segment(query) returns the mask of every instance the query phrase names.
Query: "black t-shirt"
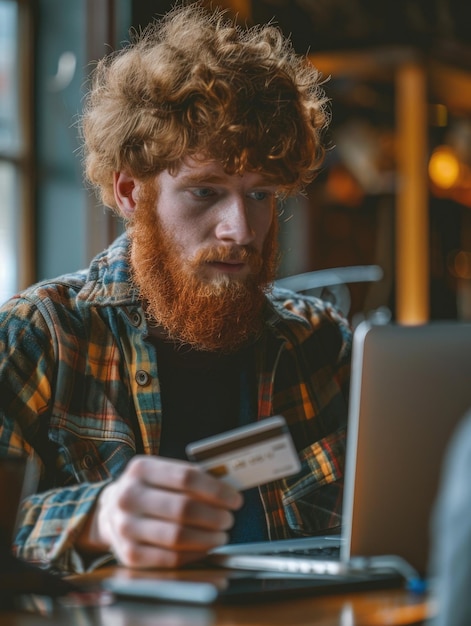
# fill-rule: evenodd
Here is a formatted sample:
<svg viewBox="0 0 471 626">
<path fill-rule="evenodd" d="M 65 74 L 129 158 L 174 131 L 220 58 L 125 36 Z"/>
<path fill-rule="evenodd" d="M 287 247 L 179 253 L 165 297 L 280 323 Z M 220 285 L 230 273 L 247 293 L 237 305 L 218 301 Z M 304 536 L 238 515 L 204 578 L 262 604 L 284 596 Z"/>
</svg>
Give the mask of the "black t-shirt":
<svg viewBox="0 0 471 626">
<path fill-rule="evenodd" d="M 225 355 L 198 351 L 166 340 L 151 337 L 157 353 L 158 374 L 161 387 L 162 417 L 162 427 L 160 449 L 161 456 L 186 460 L 185 448 L 188 443 L 232 429 L 255 420 L 256 416 L 255 377 L 253 345 L 233 355 Z M 267 533 L 262 506 L 257 488 L 244 491 L 244 505 L 235 515 L 235 524 L 230 533 L 232 542 L 255 541 L 266 539 Z"/>
<path fill-rule="evenodd" d="M 237 427 L 241 422 L 240 416 L 241 404 L 241 375 L 245 373 L 249 363 L 249 350 L 233 355 L 223 355 L 197 351 L 161 340 L 154 341 L 157 352 L 158 374 L 161 387 L 162 417 L 162 428 L 160 450 L 160 455 L 173 458 L 186 459 L 185 446 L 189 443 Z M 249 422 L 253 416 L 249 415 L 243 420 Z"/>
</svg>

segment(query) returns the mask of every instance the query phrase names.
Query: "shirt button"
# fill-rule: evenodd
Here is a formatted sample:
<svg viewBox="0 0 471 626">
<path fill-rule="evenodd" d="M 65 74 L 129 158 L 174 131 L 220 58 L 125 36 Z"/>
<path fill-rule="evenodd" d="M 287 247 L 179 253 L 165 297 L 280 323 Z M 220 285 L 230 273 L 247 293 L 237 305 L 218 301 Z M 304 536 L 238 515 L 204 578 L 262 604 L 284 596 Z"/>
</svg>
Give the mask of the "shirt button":
<svg viewBox="0 0 471 626">
<path fill-rule="evenodd" d="M 150 381 L 150 375 L 145 371 L 143 370 L 139 370 L 136 372 L 135 379 L 139 386 L 146 386 Z"/>
<path fill-rule="evenodd" d="M 83 468 L 87 469 L 91 469 L 93 467 L 94 463 L 93 457 L 91 454 L 87 453 L 88 454 L 85 454 L 82 460 L 82 464 Z"/>
<path fill-rule="evenodd" d="M 133 326 L 137 327 L 141 324 L 142 318 L 140 313 L 136 310 L 134 310 L 131 314 L 130 319 Z"/>
</svg>

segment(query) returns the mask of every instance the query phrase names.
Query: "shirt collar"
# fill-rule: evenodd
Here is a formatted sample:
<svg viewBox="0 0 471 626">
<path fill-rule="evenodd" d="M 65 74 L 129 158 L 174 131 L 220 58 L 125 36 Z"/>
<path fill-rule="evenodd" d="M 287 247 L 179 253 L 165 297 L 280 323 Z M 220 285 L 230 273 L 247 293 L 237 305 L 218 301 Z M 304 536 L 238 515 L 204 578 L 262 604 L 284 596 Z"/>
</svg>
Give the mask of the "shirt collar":
<svg viewBox="0 0 471 626">
<path fill-rule="evenodd" d="M 79 295 L 79 299 L 96 305 L 103 306 L 109 305 L 124 306 L 136 305 L 138 301 L 137 291 L 132 285 L 130 278 L 129 263 L 129 252 L 130 244 L 128 236 L 125 232 L 113 242 L 110 247 L 95 257 L 91 263 L 82 289 Z"/>
</svg>

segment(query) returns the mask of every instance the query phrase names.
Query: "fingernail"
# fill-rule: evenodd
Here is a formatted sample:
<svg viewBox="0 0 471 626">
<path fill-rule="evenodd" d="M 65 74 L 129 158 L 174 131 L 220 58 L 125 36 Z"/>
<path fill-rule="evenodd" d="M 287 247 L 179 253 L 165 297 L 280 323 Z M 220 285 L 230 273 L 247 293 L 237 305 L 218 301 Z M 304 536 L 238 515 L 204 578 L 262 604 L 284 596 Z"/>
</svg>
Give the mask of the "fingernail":
<svg viewBox="0 0 471 626">
<path fill-rule="evenodd" d="M 242 493 L 238 492 L 228 485 L 226 485 L 223 493 L 223 497 L 227 503 L 228 507 L 232 509 L 237 509 L 241 507 L 243 503 L 243 498 Z"/>
</svg>

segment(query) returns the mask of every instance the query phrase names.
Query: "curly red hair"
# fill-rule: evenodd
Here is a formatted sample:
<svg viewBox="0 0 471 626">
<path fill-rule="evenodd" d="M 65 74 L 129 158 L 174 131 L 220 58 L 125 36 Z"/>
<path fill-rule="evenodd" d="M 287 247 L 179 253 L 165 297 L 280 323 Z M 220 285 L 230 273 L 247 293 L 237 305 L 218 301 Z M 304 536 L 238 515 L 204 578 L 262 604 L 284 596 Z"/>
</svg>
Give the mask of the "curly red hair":
<svg viewBox="0 0 471 626">
<path fill-rule="evenodd" d="M 228 174 L 256 170 L 279 186 L 281 193 L 293 193 L 313 180 L 324 156 L 321 134 L 328 121 L 325 96 L 320 84 L 320 75 L 306 57 L 296 54 L 289 40 L 273 24 L 243 29 L 227 18 L 222 10 L 208 11 L 197 2 L 189 5 L 176 7 L 160 20 L 151 24 L 124 48 L 99 61 L 94 71 L 82 118 L 86 173 L 89 180 L 98 187 L 105 205 L 116 207 L 113 192 L 113 172 L 124 170 L 137 178 L 144 180 L 166 169 L 174 171 L 186 156 L 210 158 L 221 162 Z"/>
</svg>

